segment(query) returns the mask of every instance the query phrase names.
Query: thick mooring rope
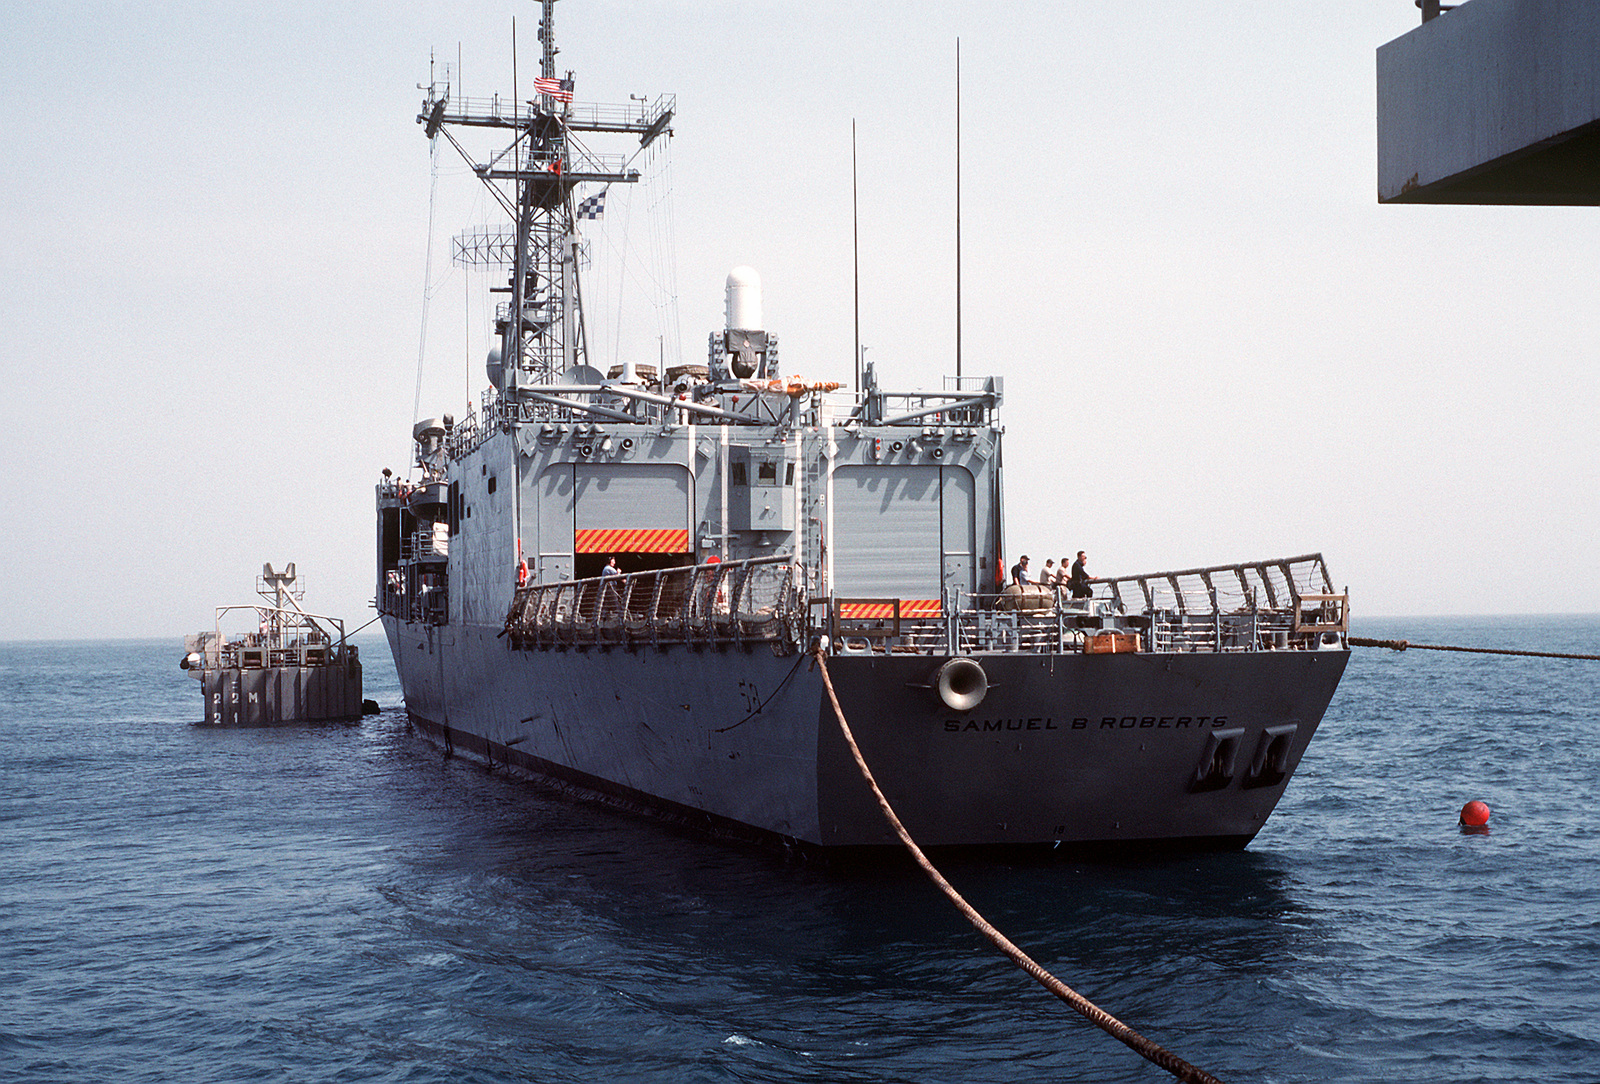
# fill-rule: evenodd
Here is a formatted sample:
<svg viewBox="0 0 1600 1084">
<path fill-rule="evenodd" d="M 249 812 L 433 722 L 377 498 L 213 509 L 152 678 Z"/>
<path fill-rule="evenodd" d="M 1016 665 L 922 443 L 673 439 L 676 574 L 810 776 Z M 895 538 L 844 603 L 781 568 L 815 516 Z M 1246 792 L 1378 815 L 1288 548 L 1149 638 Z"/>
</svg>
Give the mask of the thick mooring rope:
<svg viewBox="0 0 1600 1084">
<path fill-rule="evenodd" d="M 916 862 L 970 922 L 1003 953 L 1048 990 L 1094 1024 L 1179 1080 L 1196 1084 L 1222 1084 L 1217 1078 L 1176 1056 L 1101 1009 L 1053 976 L 996 929 L 964 899 L 932 864 L 905 828 L 878 785 L 855 740 L 835 693 L 822 651 L 818 649 L 814 654 L 839 726 L 861 772 L 876 798 L 886 818 Z"/>
<path fill-rule="evenodd" d="M 1383 640 L 1355 637 L 1349 637 L 1348 642 L 1351 646 L 1388 648 L 1395 651 L 1404 651 L 1410 649 L 1550 658 L 1600 661 L 1600 655 L 1545 652 L 1525 650 L 1436 645 L 1411 643 L 1405 640 Z"/>
</svg>

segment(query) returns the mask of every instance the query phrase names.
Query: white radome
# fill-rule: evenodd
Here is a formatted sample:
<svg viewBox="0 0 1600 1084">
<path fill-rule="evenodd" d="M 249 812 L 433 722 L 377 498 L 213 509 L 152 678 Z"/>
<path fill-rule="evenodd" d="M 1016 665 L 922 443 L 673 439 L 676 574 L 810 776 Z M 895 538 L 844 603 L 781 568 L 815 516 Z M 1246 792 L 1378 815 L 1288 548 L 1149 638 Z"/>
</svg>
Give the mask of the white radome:
<svg viewBox="0 0 1600 1084">
<path fill-rule="evenodd" d="M 752 267 L 741 265 L 729 272 L 726 282 L 726 329 L 763 330 L 760 277 Z"/>
</svg>

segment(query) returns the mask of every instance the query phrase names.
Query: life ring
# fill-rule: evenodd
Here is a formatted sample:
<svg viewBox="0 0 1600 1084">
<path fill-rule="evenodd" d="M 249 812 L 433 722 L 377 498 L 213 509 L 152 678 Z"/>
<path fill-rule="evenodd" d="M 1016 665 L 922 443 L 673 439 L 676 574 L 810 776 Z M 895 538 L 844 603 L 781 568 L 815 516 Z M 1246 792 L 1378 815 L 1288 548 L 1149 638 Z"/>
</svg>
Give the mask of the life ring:
<svg viewBox="0 0 1600 1084">
<path fill-rule="evenodd" d="M 529 571 L 528 565 L 525 559 L 519 559 L 517 566 L 517 587 L 524 587 L 528 579 Z"/>
</svg>

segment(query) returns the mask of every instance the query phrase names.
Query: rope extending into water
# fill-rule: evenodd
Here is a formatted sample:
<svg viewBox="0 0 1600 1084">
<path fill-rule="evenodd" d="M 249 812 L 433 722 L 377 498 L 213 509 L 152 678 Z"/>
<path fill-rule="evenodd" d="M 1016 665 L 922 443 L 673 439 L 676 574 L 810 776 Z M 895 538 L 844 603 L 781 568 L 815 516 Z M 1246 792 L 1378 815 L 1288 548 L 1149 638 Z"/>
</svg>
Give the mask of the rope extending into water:
<svg viewBox="0 0 1600 1084">
<path fill-rule="evenodd" d="M 1348 642 L 1351 646 L 1388 648 L 1395 651 L 1404 651 L 1409 649 L 1535 657 L 1600 661 L 1600 655 L 1546 652 L 1525 650 L 1436 645 L 1411 643 L 1405 640 L 1384 640 L 1356 637 L 1349 637 Z"/>
<path fill-rule="evenodd" d="M 1101 1009 L 1053 976 L 996 929 L 964 899 L 932 864 L 905 828 L 878 785 L 857 744 L 834 691 L 822 651 L 819 647 L 812 653 L 821 671 L 827 693 L 843 736 L 886 818 L 916 862 L 971 923 L 1002 952 L 1048 990 L 1097 1026 L 1176 1078 L 1189 1084 L 1222 1084 L 1217 1078 L 1176 1056 Z"/>
</svg>

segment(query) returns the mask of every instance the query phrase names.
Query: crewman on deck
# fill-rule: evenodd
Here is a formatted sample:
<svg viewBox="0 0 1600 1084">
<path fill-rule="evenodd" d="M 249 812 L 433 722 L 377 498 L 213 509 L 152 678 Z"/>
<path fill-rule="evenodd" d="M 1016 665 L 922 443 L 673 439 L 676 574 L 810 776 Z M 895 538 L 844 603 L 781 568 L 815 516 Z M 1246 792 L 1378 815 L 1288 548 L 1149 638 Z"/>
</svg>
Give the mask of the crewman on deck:
<svg viewBox="0 0 1600 1084">
<path fill-rule="evenodd" d="M 618 566 L 616 555 L 611 555 L 601 572 L 602 586 L 602 610 L 621 604 L 621 593 L 616 578 L 622 575 Z"/>
<path fill-rule="evenodd" d="M 1087 557 L 1085 551 L 1078 551 L 1077 559 L 1072 565 L 1070 577 L 1068 582 L 1074 599 L 1093 597 L 1092 580 L 1086 568 Z"/>
<path fill-rule="evenodd" d="M 1011 569 L 1012 583 L 1018 585 L 1028 585 L 1032 583 L 1028 568 L 1030 558 L 1026 555 L 1022 555 L 1017 564 Z"/>
</svg>

